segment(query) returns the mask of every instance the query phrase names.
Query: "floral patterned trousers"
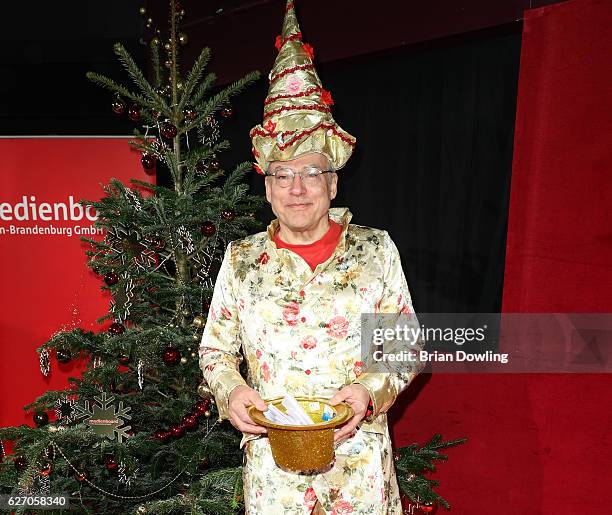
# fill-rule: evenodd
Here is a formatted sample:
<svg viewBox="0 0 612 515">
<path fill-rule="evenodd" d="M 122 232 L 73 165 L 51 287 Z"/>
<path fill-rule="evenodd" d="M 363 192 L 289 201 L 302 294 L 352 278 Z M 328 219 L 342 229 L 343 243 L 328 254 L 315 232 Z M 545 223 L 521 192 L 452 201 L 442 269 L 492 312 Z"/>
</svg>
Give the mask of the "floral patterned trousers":
<svg viewBox="0 0 612 515">
<path fill-rule="evenodd" d="M 336 448 L 334 465 L 327 471 L 317 474 L 301 474 L 284 471 L 275 464 L 267 437 L 249 441 L 245 447 L 245 462 L 243 477 L 246 515 L 310 515 L 317 504 L 316 513 L 336 515 L 401 515 L 402 511 L 393 461 L 391 445 L 388 435 L 364 431 L 359 429 L 354 436 L 344 441 Z"/>
</svg>

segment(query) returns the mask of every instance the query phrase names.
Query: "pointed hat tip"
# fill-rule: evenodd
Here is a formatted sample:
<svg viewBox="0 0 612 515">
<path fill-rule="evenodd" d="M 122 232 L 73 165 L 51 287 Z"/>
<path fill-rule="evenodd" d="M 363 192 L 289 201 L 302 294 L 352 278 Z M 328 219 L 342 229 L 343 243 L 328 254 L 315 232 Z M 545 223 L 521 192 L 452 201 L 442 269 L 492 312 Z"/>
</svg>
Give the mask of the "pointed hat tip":
<svg viewBox="0 0 612 515">
<path fill-rule="evenodd" d="M 284 39 L 291 35 L 301 33 L 299 25 L 295 11 L 294 4 L 293 0 L 288 0 L 286 4 L 285 15 L 282 33 Z"/>
</svg>

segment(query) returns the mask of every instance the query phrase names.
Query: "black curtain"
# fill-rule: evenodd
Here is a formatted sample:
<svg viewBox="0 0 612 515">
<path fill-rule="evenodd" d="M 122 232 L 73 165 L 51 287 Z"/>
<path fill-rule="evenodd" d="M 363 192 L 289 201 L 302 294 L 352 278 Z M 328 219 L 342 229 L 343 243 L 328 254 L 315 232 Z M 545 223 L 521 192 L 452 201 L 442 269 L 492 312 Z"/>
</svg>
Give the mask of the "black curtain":
<svg viewBox="0 0 612 515">
<path fill-rule="evenodd" d="M 339 194 L 333 205 L 350 207 L 354 223 L 386 229 L 399 248 L 416 310 L 420 312 L 499 312 L 501 303 L 520 45 L 520 28 L 518 24 L 433 43 L 423 44 L 381 55 L 374 55 L 318 66 L 324 87 L 331 91 L 334 99 L 333 114 L 338 123 L 358 140 L 355 153 L 344 169 L 339 172 Z M 250 158 L 249 129 L 260 121 L 268 84 L 266 77 L 234 102 L 237 118 L 225 123 L 226 134 L 234 149 L 223 161 L 228 164 Z M 254 190 L 263 194 L 262 177 L 252 173 L 250 180 Z M 269 209 L 259 216 L 266 223 L 274 216 Z"/>
<path fill-rule="evenodd" d="M 358 139 L 356 151 L 344 170 L 340 170 L 339 195 L 333 205 L 350 207 L 354 223 L 387 229 L 400 251 L 415 305 L 418 312 L 498 312 L 501 306 L 506 229 L 520 45 L 521 24 L 517 24 L 412 46 L 383 54 L 365 56 L 317 66 L 324 86 L 331 91 L 335 102 L 333 113 L 339 124 Z M 81 32 L 56 29 L 57 37 L 53 42 L 19 41 L 5 42 L 2 52 L 0 135 L 64 134 L 130 134 L 134 124 L 110 114 L 111 95 L 87 82 L 83 72 L 93 69 L 125 82 L 125 76 L 112 55 L 112 41 L 94 33 L 88 41 Z M 261 70 L 263 78 L 234 101 L 236 117 L 222 122 L 222 135 L 232 143 L 232 150 L 220 157 L 226 167 L 252 158 L 248 130 L 261 120 L 269 70 Z M 108 37 L 124 40 L 141 64 L 144 60 L 144 47 L 137 41 L 142 28 L 131 18 Z M 254 173 L 248 177 L 254 191 L 263 194 L 262 178 Z M 265 225 L 273 216 L 270 210 L 257 214 Z M 137 8 L 129 2 L 129 13 L 137 17 Z M 214 60 L 224 58 L 220 49 L 214 55 Z"/>
</svg>

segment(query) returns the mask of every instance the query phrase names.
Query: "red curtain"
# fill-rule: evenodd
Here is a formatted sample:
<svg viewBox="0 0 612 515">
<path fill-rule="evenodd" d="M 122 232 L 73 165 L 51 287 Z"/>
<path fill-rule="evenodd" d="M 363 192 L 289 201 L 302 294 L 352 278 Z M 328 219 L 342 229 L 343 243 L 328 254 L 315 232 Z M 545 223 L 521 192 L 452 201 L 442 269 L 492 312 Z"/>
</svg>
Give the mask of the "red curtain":
<svg viewBox="0 0 612 515">
<path fill-rule="evenodd" d="M 525 12 L 507 246 L 503 308 L 507 312 L 612 312 L 612 3 L 608 0 L 576 0 Z M 435 477 L 442 482 L 441 494 L 449 498 L 455 514 L 538 514 L 609 513 L 610 506 L 608 458 L 610 454 L 610 395 L 612 375 L 442 375 L 424 376 L 394 414 L 397 420 L 394 430 L 397 445 L 423 440 L 437 430 L 449 438 L 468 436 L 468 444 L 448 451 L 450 462 L 441 465 Z"/>
</svg>

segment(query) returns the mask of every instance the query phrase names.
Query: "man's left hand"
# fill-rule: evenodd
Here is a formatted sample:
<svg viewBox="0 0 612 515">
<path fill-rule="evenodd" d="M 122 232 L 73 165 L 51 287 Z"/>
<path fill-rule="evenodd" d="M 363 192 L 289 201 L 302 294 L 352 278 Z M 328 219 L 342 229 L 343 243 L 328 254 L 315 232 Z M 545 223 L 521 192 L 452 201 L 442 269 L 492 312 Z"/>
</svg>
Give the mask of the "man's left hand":
<svg viewBox="0 0 612 515">
<path fill-rule="evenodd" d="M 351 384 L 344 387 L 335 394 L 328 402 L 332 405 L 336 405 L 343 401 L 350 405 L 354 412 L 354 416 L 343 426 L 334 432 L 334 443 L 344 439 L 350 435 L 365 416 L 370 399 L 369 391 L 363 385 L 357 384 Z"/>
</svg>

